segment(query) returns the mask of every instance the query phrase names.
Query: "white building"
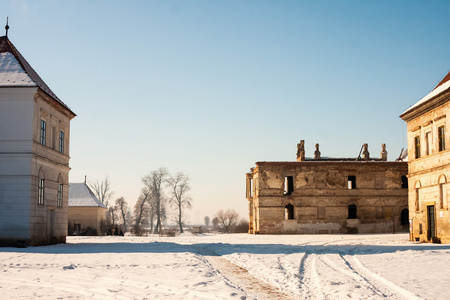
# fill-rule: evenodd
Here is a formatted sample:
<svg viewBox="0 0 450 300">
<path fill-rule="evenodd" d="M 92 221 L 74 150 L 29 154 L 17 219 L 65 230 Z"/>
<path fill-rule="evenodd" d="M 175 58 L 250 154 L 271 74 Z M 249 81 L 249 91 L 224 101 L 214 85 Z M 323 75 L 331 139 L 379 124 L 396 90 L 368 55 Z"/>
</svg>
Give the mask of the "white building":
<svg viewBox="0 0 450 300">
<path fill-rule="evenodd" d="M 41 245 L 65 242 L 67 233 L 68 211 L 68 193 L 70 120 L 75 117 L 74 112 L 57 97 L 33 69 L 6 36 L 0 37 L 0 245 L 13 245 L 25 243 L 32 245 Z"/>
</svg>

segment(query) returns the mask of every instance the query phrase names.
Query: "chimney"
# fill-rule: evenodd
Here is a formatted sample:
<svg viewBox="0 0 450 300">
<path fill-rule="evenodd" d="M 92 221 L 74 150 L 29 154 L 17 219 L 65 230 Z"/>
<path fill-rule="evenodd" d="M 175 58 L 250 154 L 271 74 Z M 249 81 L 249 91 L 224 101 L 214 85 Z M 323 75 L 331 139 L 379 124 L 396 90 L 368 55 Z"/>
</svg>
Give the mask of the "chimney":
<svg viewBox="0 0 450 300">
<path fill-rule="evenodd" d="M 319 145 L 317 142 L 315 146 L 316 149 L 314 153 L 314 159 L 318 160 L 321 159 L 321 154 L 319 150 Z"/>
<path fill-rule="evenodd" d="M 85 180 L 84 182 L 86 185 L 87 181 L 87 176 L 85 174 Z"/>
<path fill-rule="evenodd" d="M 304 144 L 304 140 L 301 140 L 300 143 L 297 144 L 297 161 L 305 161 L 305 155 Z"/>
<path fill-rule="evenodd" d="M 381 160 L 383 161 L 387 161 L 387 156 L 388 152 L 386 150 L 386 144 L 383 143 L 381 147 L 382 147 L 382 149 L 380 153 Z"/>
<path fill-rule="evenodd" d="M 363 146 L 364 149 L 363 154 L 363 159 L 365 160 L 369 160 L 370 158 L 370 154 L 368 150 L 368 145 L 366 142 Z"/>
</svg>

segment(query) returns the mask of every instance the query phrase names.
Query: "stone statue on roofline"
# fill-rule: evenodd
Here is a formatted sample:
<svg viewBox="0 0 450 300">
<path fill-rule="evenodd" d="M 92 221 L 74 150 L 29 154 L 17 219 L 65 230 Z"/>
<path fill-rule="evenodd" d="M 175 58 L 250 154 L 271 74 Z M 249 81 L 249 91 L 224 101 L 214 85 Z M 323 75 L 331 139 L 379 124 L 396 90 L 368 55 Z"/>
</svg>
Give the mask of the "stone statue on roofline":
<svg viewBox="0 0 450 300">
<path fill-rule="evenodd" d="M 305 161 L 305 155 L 304 140 L 301 140 L 300 143 L 297 144 L 297 161 Z"/>
</svg>

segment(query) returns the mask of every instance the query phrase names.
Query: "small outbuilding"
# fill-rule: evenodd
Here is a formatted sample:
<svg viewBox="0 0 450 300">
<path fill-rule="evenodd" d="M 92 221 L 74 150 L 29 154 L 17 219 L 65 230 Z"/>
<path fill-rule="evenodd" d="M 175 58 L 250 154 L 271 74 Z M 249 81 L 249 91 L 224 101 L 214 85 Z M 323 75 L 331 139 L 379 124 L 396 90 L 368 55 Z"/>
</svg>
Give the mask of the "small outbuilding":
<svg viewBox="0 0 450 300">
<path fill-rule="evenodd" d="M 86 183 L 70 183 L 69 192 L 68 217 L 69 234 L 78 234 L 89 229 L 95 229 L 99 234 L 101 230 L 101 224 L 105 221 L 107 208 L 95 195 Z"/>
</svg>

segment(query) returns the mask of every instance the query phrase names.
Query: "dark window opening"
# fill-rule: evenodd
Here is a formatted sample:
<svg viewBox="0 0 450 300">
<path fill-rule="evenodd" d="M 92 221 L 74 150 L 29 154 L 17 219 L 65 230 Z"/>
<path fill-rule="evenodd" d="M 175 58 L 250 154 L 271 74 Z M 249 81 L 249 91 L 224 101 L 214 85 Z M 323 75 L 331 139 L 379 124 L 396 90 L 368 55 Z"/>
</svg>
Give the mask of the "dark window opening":
<svg viewBox="0 0 450 300">
<path fill-rule="evenodd" d="M 401 224 L 402 226 L 406 226 L 409 225 L 409 213 L 408 209 L 403 209 L 401 212 Z"/>
<path fill-rule="evenodd" d="M 439 151 L 441 151 L 445 150 L 445 128 L 444 126 L 440 126 L 439 128 L 438 126 L 438 133 L 439 147 Z"/>
<path fill-rule="evenodd" d="M 356 189 L 356 176 L 348 176 L 348 189 Z"/>
<path fill-rule="evenodd" d="M 402 177 L 401 175 L 402 188 L 408 188 L 408 180 L 407 176 L 403 175 Z"/>
<path fill-rule="evenodd" d="M 355 205 L 349 205 L 348 208 L 348 219 L 357 219 L 357 206 Z"/>
<path fill-rule="evenodd" d="M 291 195 L 294 189 L 293 178 L 293 176 L 287 176 L 285 177 L 284 190 L 284 195 Z"/>
<path fill-rule="evenodd" d="M 415 159 L 420 158 L 420 136 L 416 136 L 415 138 L 414 136 L 414 140 L 415 154 Z"/>
<path fill-rule="evenodd" d="M 290 204 L 289 204 L 285 206 L 285 219 L 288 220 L 293 220 L 294 218 L 294 206 Z"/>
</svg>

